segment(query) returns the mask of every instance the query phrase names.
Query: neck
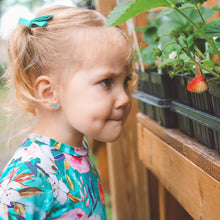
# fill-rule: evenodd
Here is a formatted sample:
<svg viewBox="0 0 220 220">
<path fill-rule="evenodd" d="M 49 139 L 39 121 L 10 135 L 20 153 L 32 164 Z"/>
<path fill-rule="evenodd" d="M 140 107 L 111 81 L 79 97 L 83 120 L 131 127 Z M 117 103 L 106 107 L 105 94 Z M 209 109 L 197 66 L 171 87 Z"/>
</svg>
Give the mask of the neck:
<svg viewBox="0 0 220 220">
<path fill-rule="evenodd" d="M 57 120 L 57 116 L 53 117 L 47 117 L 39 116 L 39 119 L 37 124 L 33 130 L 32 132 L 40 135 L 45 136 L 49 138 L 54 139 L 65 144 L 75 147 L 81 147 L 82 145 L 82 140 L 84 135 L 78 131 L 73 128 L 69 128 L 62 126 L 62 124 L 56 122 L 61 120 Z"/>
</svg>

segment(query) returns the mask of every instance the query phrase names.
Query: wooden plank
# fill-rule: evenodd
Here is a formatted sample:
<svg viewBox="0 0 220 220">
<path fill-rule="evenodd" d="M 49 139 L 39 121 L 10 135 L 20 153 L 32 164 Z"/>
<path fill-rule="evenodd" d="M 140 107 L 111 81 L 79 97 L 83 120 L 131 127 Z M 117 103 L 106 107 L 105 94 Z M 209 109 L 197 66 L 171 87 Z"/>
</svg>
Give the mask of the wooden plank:
<svg viewBox="0 0 220 220">
<path fill-rule="evenodd" d="M 195 220 L 218 220 L 220 215 L 220 182 L 215 179 L 179 152 L 177 151 L 139 123 L 138 124 L 138 142 L 139 156 L 148 169 L 150 169 L 156 175 L 158 179 L 165 187 Z"/>
<path fill-rule="evenodd" d="M 113 9 L 116 5 L 116 0 L 95 0 L 96 7 L 96 11 L 97 10 L 103 13 L 103 14 L 107 16 L 109 13 L 109 12 L 113 10 Z"/>
<path fill-rule="evenodd" d="M 138 122 L 155 134 L 161 139 L 170 145 L 176 150 L 186 157 L 218 181 L 220 181 L 220 156 L 215 150 L 207 148 L 207 147 L 203 145 L 198 143 L 195 139 L 189 137 L 178 130 L 176 129 L 167 129 L 161 126 L 156 122 L 152 120 L 147 116 L 141 113 L 137 113 Z"/>
<path fill-rule="evenodd" d="M 166 194 L 164 186 L 160 183 L 159 184 L 159 188 L 158 186 L 159 190 L 158 189 L 159 193 L 159 206 L 160 220 L 166 220 L 166 201 L 165 194 Z"/>
<path fill-rule="evenodd" d="M 91 138 L 88 138 L 88 143 L 91 150 L 94 155 L 96 156 L 97 160 L 97 169 L 99 173 L 102 183 L 103 189 L 105 193 L 110 193 L 109 179 L 108 164 L 107 151 L 106 144 L 102 142 L 100 142 Z"/>
</svg>

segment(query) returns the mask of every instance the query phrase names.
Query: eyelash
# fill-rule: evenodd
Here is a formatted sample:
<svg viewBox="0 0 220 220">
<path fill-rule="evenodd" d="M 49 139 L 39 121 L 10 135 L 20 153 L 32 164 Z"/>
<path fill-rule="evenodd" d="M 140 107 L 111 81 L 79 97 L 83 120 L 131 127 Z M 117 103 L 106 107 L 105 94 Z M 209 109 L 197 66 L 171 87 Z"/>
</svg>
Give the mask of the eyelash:
<svg viewBox="0 0 220 220">
<path fill-rule="evenodd" d="M 111 87 L 113 80 L 110 78 L 103 80 L 99 83 L 106 88 L 107 88 Z"/>
<path fill-rule="evenodd" d="M 129 76 L 127 77 L 126 78 L 124 84 L 125 87 L 127 88 L 129 85 L 129 81 L 133 80 L 132 79 L 132 78 L 133 77 Z"/>
<path fill-rule="evenodd" d="M 110 88 L 113 82 L 113 79 L 112 78 L 108 78 L 103 80 L 99 83 L 106 88 Z M 126 77 L 126 78 L 124 82 L 124 87 L 126 87 L 127 88 L 129 83 L 128 82 L 132 80 L 131 76 L 130 76 Z"/>
</svg>

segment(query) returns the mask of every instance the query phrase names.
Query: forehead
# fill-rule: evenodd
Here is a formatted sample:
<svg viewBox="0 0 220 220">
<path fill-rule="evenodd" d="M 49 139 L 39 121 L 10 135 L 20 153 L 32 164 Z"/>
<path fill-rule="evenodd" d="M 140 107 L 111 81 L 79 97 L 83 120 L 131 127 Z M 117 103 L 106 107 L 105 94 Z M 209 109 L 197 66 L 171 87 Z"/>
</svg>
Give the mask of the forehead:
<svg viewBox="0 0 220 220">
<path fill-rule="evenodd" d="M 133 50 L 131 45 L 129 41 L 126 37 L 122 32 L 122 31 L 115 27 L 111 28 L 102 27 L 100 28 L 88 28 L 84 30 L 80 30 L 77 34 L 73 36 L 71 46 L 72 44 L 71 51 L 71 57 L 74 63 L 76 63 L 81 66 L 82 65 L 90 66 L 96 64 L 108 61 L 108 62 L 113 64 L 116 62 L 126 65 L 130 65 L 132 61 Z"/>
</svg>

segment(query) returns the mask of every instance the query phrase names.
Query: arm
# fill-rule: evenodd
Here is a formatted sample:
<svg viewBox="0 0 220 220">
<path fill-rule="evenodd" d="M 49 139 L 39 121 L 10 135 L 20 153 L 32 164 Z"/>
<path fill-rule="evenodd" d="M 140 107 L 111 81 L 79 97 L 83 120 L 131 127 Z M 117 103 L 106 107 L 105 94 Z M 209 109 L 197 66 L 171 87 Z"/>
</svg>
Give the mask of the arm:
<svg viewBox="0 0 220 220">
<path fill-rule="evenodd" d="M 53 194 L 52 187 L 48 179 L 48 175 L 41 169 L 37 165 L 37 159 L 26 162 L 15 160 L 9 164 L 2 174 L 0 180 L 0 219 L 32 219 L 36 220 L 41 219 L 45 219 L 47 214 L 50 212 L 52 206 L 53 198 Z"/>
</svg>

